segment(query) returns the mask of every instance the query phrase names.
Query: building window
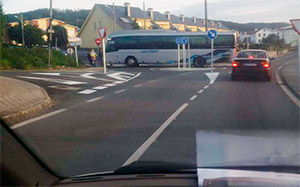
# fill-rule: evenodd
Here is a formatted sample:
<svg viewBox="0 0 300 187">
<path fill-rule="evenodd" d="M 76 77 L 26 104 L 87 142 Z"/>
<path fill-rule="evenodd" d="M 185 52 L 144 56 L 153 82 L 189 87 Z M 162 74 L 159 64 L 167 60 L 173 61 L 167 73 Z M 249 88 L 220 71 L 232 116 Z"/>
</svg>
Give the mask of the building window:
<svg viewBox="0 0 300 187">
<path fill-rule="evenodd" d="M 94 23 L 94 30 L 97 30 L 97 26 L 95 22 Z"/>
<path fill-rule="evenodd" d="M 261 34 L 259 32 L 258 37 L 261 37 Z"/>
<path fill-rule="evenodd" d="M 263 35 L 265 38 L 266 34 L 266 33 L 264 33 Z"/>
</svg>

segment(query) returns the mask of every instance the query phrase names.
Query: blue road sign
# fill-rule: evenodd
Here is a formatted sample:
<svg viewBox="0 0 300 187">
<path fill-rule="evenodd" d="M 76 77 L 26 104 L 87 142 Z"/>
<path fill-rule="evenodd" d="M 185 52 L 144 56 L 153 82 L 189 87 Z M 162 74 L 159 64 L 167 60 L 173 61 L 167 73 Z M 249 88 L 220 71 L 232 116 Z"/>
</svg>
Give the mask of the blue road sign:
<svg viewBox="0 0 300 187">
<path fill-rule="evenodd" d="M 176 42 L 177 46 L 179 44 L 187 44 L 188 42 L 188 38 L 186 37 L 178 37 L 176 38 Z"/>
<path fill-rule="evenodd" d="M 212 29 L 208 31 L 207 34 L 208 38 L 212 40 L 217 38 L 218 34 L 216 30 Z"/>
<path fill-rule="evenodd" d="M 177 46 L 179 44 L 181 44 L 181 37 L 176 37 L 176 42 Z"/>
</svg>

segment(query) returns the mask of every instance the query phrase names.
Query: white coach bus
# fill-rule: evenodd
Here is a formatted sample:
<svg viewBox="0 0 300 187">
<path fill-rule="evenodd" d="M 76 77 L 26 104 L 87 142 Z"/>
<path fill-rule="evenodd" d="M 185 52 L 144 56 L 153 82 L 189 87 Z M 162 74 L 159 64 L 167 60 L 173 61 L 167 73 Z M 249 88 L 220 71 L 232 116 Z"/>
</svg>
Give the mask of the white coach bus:
<svg viewBox="0 0 300 187">
<path fill-rule="evenodd" d="M 191 63 L 198 67 L 210 64 L 211 58 L 211 44 L 206 32 L 186 32 L 154 30 L 150 31 L 131 30 L 129 31 L 119 31 L 111 34 L 107 41 L 106 54 L 107 62 L 111 65 L 124 63 L 128 66 L 137 66 L 140 64 L 173 64 L 178 62 L 176 38 L 180 36 L 185 36 L 189 38 L 190 44 Z M 235 48 L 236 46 L 236 35 L 232 32 L 220 32 L 214 42 L 214 63 L 223 62 L 232 62 L 236 52 Z M 187 56 L 187 63 L 188 61 L 188 54 Z"/>
</svg>

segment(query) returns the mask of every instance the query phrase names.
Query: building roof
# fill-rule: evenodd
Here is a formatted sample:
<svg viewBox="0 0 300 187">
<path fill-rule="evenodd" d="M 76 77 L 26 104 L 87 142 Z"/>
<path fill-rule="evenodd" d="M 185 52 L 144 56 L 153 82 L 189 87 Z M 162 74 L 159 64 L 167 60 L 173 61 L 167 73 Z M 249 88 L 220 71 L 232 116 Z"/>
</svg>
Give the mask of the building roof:
<svg viewBox="0 0 300 187">
<path fill-rule="evenodd" d="M 115 9 L 115 16 L 116 24 L 120 26 L 122 29 L 127 30 L 132 29 L 132 25 L 133 21 L 125 14 L 125 8 L 122 6 L 105 5 L 103 4 L 96 4 L 96 6 L 106 13 L 113 21 L 114 17 L 114 7 Z"/>
</svg>

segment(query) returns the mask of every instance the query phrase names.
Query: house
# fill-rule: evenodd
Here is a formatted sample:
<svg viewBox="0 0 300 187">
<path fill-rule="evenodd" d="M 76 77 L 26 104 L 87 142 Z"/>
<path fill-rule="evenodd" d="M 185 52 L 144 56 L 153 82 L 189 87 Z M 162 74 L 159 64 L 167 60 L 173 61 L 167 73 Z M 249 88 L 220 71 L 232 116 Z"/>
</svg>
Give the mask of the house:
<svg viewBox="0 0 300 187">
<path fill-rule="evenodd" d="M 277 34 L 277 32 L 273 30 L 266 28 L 259 29 L 261 30 L 255 29 L 254 31 L 244 32 L 241 33 L 240 38 L 241 41 L 251 43 L 258 44 L 262 43 L 262 41 L 263 39 L 268 37 L 271 34 Z"/>
<path fill-rule="evenodd" d="M 131 7 L 130 3 L 124 3 L 124 6 L 119 6 L 100 4 L 95 4 L 90 12 L 83 25 L 79 32 L 78 36 L 82 38 L 82 48 L 96 48 L 95 40 L 100 37 L 99 36 L 97 29 L 105 26 L 107 29 L 107 36 L 116 31 L 122 30 L 143 29 L 149 30 L 156 29 L 169 30 L 188 31 L 193 32 L 200 31 L 205 32 L 205 21 L 197 18 L 187 18 L 182 14 L 179 16 L 174 15 L 167 11 L 163 14 L 150 8 L 144 11 L 137 7 Z M 213 28 L 219 31 L 228 31 L 229 29 L 224 26 L 220 23 L 210 22 L 209 28 Z"/>
<path fill-rule="evenodd" d="M 292 46 L 293 47 L 297 46 L 298 44 L 298 35 L 296 31 L 291 27 L 293 26 L 286 26 L 288 27 L 284 27 L 277 29 L 277 33 L 279 36 L 279 38 L 284 40 L 286 44 L 288 44 Z"/>
<path fill-rule="evenodd" d="M 54 19 L 52 21 L 52 25 L 58 25 L 63 26 L 66 30 L 69 38 L 70 37 L 75 37 L 77 36 L 77 32 L 78 28 L 75 26 L 68 24 L 65 22 L 60 20 Z M 39 18 L 41 19 L 26 20 L 24 23 L 25 25 L 29 23 L 35 25 L 39 28 L 45 32 L 46 32 L 50 25 L 50 23 L 49 18 Z M 11 22 L 13 23 L 9 23 L 10 28 L 11 27 L 15 26 L 19 24 L 19 22 Z M 43 37 L 46 41 L 47 39 L 47 35 L 44 35 Z"/>
</svg>

